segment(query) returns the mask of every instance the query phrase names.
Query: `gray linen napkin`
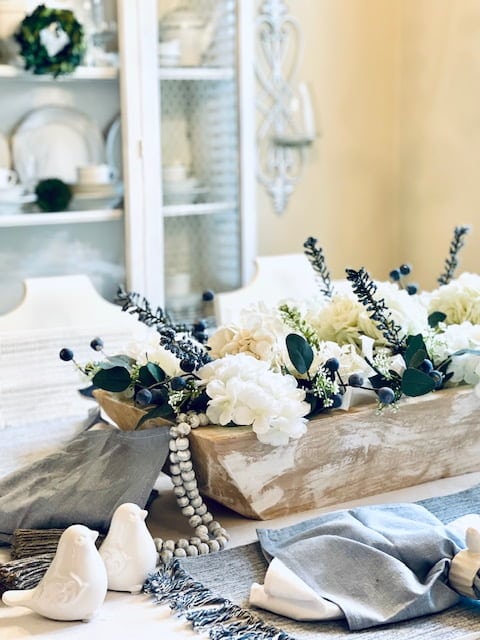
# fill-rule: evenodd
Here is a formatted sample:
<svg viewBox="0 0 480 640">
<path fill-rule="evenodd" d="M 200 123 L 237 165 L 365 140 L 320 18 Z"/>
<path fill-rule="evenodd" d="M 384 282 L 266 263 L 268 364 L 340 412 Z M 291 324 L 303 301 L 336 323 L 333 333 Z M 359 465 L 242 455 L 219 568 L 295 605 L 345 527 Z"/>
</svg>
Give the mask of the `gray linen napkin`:
<svg viewBox="0 0 480 640">
<path fill-rule="evenodd" d="M 257 533 L 264 554 L 268 561 L 276 556 L 320 595 L 338 605 L 344 611 L 350 630 L 357 630 L 434 613 L 450 607 L 460 599 L 459 595 L 446 584 L 451 558 L 465 545 L 442 522 L 419 504 L 390 504 L 337 511 L 278 530 L 258 528 Z"/>
<path fill-rule="evenodd" d="M 144 507 L 168 454 L 169 428 L 159 428 L 127 432 L 112 428 L 104 430 L 92 430 L 81 433 L 57 451 L 0 479 L 0 544 L 9 544 L 16 529 L 41 529 L 64 528 L 76 523 L 84 524 L 102 532 L 107 530 L 114 511 L 123 502 L 132 502 Z"/>
</svg>

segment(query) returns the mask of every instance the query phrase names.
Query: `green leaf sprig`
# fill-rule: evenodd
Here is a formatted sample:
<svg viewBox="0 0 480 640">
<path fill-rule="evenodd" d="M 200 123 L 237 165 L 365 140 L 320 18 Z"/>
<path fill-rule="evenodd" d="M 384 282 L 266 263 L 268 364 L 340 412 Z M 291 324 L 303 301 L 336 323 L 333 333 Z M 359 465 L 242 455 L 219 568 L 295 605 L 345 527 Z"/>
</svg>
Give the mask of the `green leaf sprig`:
<svg viewBox="0 0 480 640">
<path fill-rule="evenodd" d="M 437 282 L 441 285 L 446 285 L 452 280 L 459 263 L 458 255 L 465 242 L 465 237 L 470 231 L 470 226 L 456 226 L 454 230 L 454 235 L 449 248 L 449 255 L 445 261 L 445 271 L 438 277 Z"/>
<path fill-rule="evenodd" d="M 369 313 L 369 317 L 372 319 L 394 353 L 401 353 L 405 350 L 406 344 L 405 339 L 400 335 L 401 327 L 397 325 L 391 317 L 390 312 L 384 300 L 374 298 L 377 287 L 366 270 L 363 267 L 358 271 L 348 268 L 346 270 L 347 278 L 352 284 L 352 288 L 358 299 L 365 307 Z"/>
<path fill-rule="evenodd" d="M 331 281 L 331 276 L 326 264 L 325 256 L 321 247 L 317 247 L 317 239 L 313 237 L 309 237 L 303 244 L 305 254 L 308 258 L 313 268 L 319 277 L 321 282 L 320 290 L 325 296 L 332 298 L 334 291 Z"/>
</svg>

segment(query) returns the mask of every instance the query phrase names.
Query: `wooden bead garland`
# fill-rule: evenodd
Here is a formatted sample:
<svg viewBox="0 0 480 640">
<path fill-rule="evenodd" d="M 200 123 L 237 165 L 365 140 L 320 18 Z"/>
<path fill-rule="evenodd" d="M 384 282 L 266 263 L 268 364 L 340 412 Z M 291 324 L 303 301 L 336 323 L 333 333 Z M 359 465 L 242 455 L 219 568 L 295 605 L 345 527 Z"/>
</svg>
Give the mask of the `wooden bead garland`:
<svg viewBox="0 0 480 640">
<path fill-rule="evenodd" d="M 176 424 L 170 428 L 171 439 L 169 445 L 170 474 L 177 503 L 183 514 L 188 520 L 190 526 L 194 529 L 195 535 L 187 539 L 183 538 L 176 541 L 154 538 L 155 545 L 159 553 L 161 562 L 167 564 L 175 557 L 182 557 L 203 555 L 218 551 L 226 546 L 229 536 L 227 532 L 208 510 L 198 489 L 195 473 L 192 463 L 188 436 L 192 428 L 207 425 L 209 421 L 206 415 L 202 413 L 189 412 L 178 414 Z"/>
</svg>

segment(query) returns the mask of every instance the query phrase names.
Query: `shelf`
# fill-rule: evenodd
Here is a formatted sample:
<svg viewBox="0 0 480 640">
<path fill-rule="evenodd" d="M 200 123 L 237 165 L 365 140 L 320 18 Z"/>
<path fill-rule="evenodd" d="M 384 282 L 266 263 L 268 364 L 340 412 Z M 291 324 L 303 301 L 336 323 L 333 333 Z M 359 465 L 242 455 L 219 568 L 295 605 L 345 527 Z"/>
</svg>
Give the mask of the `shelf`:
<svg viewBox="0 0 480 640">
<path fill-rule="evenodd" d="M 175 217 L 197 215 L 210 215 L 227 212 L 235 209 L 237 205 L 235 201 L 230 201 L 226 202 L 206 203 L 175 205 L 165 205 L 163 208 L 163 217 Z"/>
<path fill-rule="evenodd" d="M 222 80 L 220 81 L 231 80 L 235 77 L 234 70 L 229 67 L 159 67 L 159 80 Z"/>
<path fill-rule="evenodd" d="M 56 78 L 48 74 L 36 75 L 32 73 L 11 65 L 0 64 L 0 79 L 14 79 L 37 82 L 57 82 L 85 80 L 114 80 L 118 78 L 118 69 L 114 67 L 93 67 L 82 66 L 78 67 L 73 73 L 65 75 L 61 75 Z"/>
<path fill-rule="evenodd" d="M 124 211 L 120 209 L 104 210 L 72 211 L 49 213 L 23 213 L 7 215 L 0 215 L 0 227 L 21 227 L 66 224 L 87 223 L 120 220 Z"/>
</svg>

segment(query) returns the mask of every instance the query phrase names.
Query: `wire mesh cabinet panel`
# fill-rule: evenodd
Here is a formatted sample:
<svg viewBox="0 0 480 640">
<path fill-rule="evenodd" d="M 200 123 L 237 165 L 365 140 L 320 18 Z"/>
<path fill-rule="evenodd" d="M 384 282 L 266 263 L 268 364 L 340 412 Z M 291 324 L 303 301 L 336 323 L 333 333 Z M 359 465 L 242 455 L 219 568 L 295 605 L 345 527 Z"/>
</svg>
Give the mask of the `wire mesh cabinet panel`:
<svg viewBox="0 0 480 640">
<path fill-rule="evenodd" d="M 253 66 L 251 62 L 253 35 L 250 0 L 191 0 L 167 9 L 167 3 L 158 1 L 159 38 L 158 66 L 162 206 L 164 257 L 164 304 L 173 317 L 183 320 L 192 320 L 202 313 L 202 294 L 205 290 L 226 291 L 239 287 L 248 276 L 255 252 L 253 186 L 255 170 L 253 164 Z"/>
</svg>

